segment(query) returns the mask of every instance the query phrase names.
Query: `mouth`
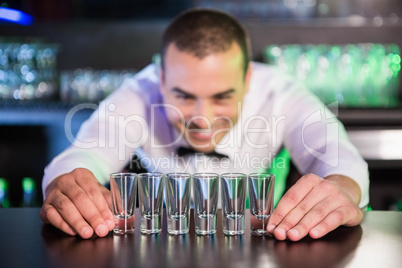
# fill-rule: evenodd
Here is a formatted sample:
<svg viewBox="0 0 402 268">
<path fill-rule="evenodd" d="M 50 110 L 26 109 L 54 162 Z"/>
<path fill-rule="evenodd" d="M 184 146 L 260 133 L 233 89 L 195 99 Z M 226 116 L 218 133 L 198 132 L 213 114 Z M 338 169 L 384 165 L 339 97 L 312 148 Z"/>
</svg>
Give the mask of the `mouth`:
<svg viewBox="0 0 402 268">
<path fill-rule="evenodd" d="M 191 125 L 187 126 L 188 135 L 193 138 L 202 141 L 208 141 L 212 139 L 213 133 L 212 129 L 211 128 L 205 129 L 199 127 L 194 124 L 189 124 Z"/>
<path fill-rule="evenodd" d="M 189 136 L 194 138 L 198 140 L 207 141 L 212 139 L 212 135 L 213 135 L 212 131 L 208 130 L 196 129 L 189 129 Z"/>
</svg>

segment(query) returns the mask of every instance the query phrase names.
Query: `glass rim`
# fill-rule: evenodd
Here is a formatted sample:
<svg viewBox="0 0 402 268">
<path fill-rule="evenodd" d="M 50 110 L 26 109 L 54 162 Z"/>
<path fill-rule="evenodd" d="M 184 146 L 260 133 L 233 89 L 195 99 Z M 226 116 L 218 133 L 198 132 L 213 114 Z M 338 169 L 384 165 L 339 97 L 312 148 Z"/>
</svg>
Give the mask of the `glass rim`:
<svg viewBox="0 0 402 268">
<path fill-rule="evenodd" d="M 132 176 L 137 177 L 138 174 L 133 172 L 112 172 L 114 173 L 110 173 L 110 177 L 125 176 Z"/>
<path fill-rule="evenodd" d="M 162 177 L 166 175 L 165 174 L 161 172 L 146 172 L 144 173 L 140 173 L 136 175 L 139 177 L 145 177 L 154 176 L 158 176 Z"/>
<path fill-rule="evenodd" d="M 219 178 L 220 175 L 218 173 L 210 172 L 197 172 L 192 175 L 193 178 L 201 178 L 201 177 L 206 179 Z"/>
<path fill-rule="evenodd" d="M 222 177 L 229 178 L 239 178 L 239 177 L 243 178 L 243 177 L 247 178 L 247 175 L 244 173 L 240 173 L 234 172 L 232 173 L 224 173 L 220 175 L 220 178 L 224 178 Z"/>
<path fill-rule="evenodd" d="M 192 175 L 190 173 L 182 172 L 170 172 L 172 173 L 168 173 L 167 172 L 166 177 L 173 177 L 177 178 L 190 179 Z"/>
<path fill-rule="evenodd" d="M 272 173 L 264 172 L 260 172 L 262 173 L 254 172 L 256 173 L 252 173 L 248 174 L 248 177 L 251 178 L 275 178 L 275 175 Z"/>
</svg>

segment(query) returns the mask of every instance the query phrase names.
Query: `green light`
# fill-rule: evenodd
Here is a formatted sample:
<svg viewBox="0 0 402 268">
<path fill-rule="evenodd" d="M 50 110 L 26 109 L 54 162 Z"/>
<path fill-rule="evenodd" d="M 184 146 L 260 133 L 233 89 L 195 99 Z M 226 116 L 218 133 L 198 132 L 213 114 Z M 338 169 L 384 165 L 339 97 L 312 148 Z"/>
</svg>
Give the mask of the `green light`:
<svg viewBox="0 0 402 268">
<path fill-rule="evenodd" d="M 400 65 L 395 65 L 391 67 L 394 72 L 397 73 L 400 71 L 401 67 Z"/>
<path fill-rule="evenodd" d="M 35 183 L 33 179 L 28 177 L 24 177 L 26 178 L 23 178 L 22 183 L 23 190 L 24 192 L 29 194 L 33 192 L 35 189 Z"/>
<path fill-rule="evenodd" d="M 8 187 L 8 183 L 7 182 L 4 178 L 0 178 L 0 190 L 2 190 L 6 191 Z"/>
<path fill-rule="evenodd" d="M 8 189 L 8 183 L 4 178 L 0 178 L 0 207 L 6 208 L 10 207 L 10 203 L 8 199 L 7 198 L 6 194 Z"/>
<path fill-rule="evenodd" d="M 396 203 L 397 209 L 398 211 L 402 211 L 402 199 L 399 199 Z"/>
<path fill-rule="evenodd" d="M 401 60 L 400 55 L 395 54 L 394 56 L 393 54 L 392 61 L 392 62 L 396 64 L 400 64 L 401 62 Z"/>
</svg>

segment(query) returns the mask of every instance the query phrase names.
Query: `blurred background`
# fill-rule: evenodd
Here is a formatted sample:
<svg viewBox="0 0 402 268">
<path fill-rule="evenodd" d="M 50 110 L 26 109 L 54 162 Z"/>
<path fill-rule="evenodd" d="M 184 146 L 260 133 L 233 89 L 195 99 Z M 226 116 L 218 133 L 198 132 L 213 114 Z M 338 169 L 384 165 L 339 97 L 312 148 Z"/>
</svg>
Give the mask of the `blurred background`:
<svg viewBox="0 0 402 268">
<path fill-rule="evenodd" d="M 45 165 L 55 156 L 70 144 L 64 129 L 64 124 L 67 113 L 78 104 L 89 103 L 96 104 L 118 87 L 124 79 L 131 76 L 157 58 L 161 35 L 168 22 L 176 15 L 187 8 L 199 6 L 217 8 L 228 11 L 242 21 L 250 33 L 254 60 L 274 65 L 306 84 L 310 90 L 327 104 L 334 104 L 336 114 L 345 125 L 351 140 L 369 163 L 371 184 L 371 205 L 373 209 L 392 210 L 402 210 L 402 89 L 401 85 L 402 3 L 397 0 L 181 0 L 0 0 L 0 207 L 40 206 L 42 202 L 41 181 Z M 93 111 L 89 104 L 86 109 L 80 109 L 71 120 L 71 134 L 75 135 L 81 124 Z"/>
</svg>

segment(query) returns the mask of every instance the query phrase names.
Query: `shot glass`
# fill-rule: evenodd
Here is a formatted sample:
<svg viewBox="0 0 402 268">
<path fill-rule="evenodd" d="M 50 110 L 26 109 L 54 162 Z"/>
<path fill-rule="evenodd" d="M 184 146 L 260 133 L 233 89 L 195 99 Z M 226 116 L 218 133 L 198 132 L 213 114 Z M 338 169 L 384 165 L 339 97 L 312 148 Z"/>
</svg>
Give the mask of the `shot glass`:
<svg viewBox="0 0 402 268">
<path fill-rule="evenodd" d="M 223 222 L 223 233 L 226 235 L 240 235 L 244 234 L 245 208 L 245 198 L 247 183 L 247 176 L 242 173 L 225 173 L 220 175 L 221 181 L 222 194 Z"/>
<path fill-rule="evenodd" d="M 135 228 L 135 214 L 137 186 L 137 175 L 134 173 L 111 173 L 110 176 L 110 184 L 112 199 L 112 212 L 114 216 L 115 226 L 113 230 L 115 234 L 120 234 L 133 233 Z"/>
<path fill-rule="evenodd" d="M 194 204 L 195 212 L 194 210 L 195 230 L 196 234 L 201 235 L 211 235 L 216 233 L 217 209 L 218 197 L 219 179 L 219 175 L 215 173 L 197 173 L 193 175 L 193 190 Z"/>
<path fill-rule="evenodd" d="M 267 231 L 267 224 L 270 217 L 273 211 L 274 195 L 274 185 L 275 177 L 273 174 L 259 173 L 253 173 L 248 175 L 249 185 L 250 214 L 250 218 L 251 234 L 259 236 L 265 235 L 269 235 Z"/>
<path fill-rule="evenodd" d="M 168 233 L 174 235 L 186 234 L 189 230 L 189 226 L 190 198 L 191 174 L 185 173 L 168 173 L 165 177 L 165 194 L 167 206 L 167 215 Z"/>
<path fill-rule="evenodd" d="M 139 197 L 140 204 L 141 222 L 140 229 L 141 233 L 146 234 L 156 234 L 160 233 L 162 229 L 163 195 L 164 178 L 164 174 L 156 172 L 152 173 L 143 173 L 138 175 Z"/>
</svg>

